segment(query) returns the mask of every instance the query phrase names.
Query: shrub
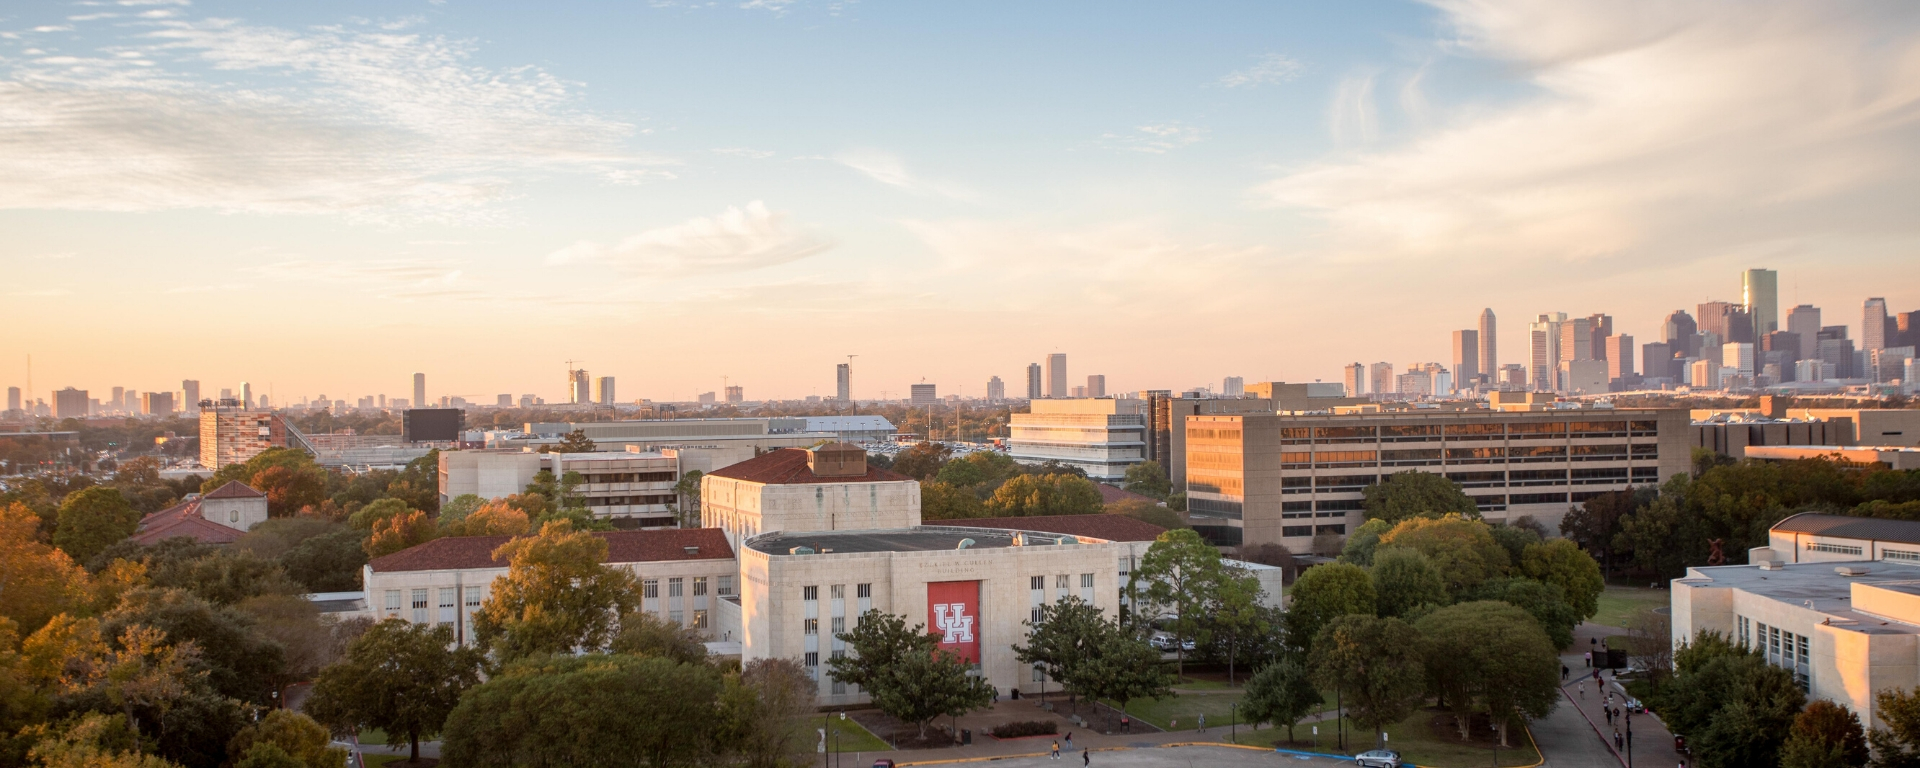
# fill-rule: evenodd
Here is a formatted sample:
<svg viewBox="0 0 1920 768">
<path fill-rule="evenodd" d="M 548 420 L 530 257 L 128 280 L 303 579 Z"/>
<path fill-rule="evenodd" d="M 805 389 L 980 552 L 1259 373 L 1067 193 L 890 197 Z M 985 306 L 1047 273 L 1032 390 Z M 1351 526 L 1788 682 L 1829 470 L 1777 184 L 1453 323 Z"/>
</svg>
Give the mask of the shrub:
<svg viewBox="0 0 1920 768">
<path fill-rule="evenodd" d="M 1050 735 L 1058 732 L 1056 723 L 1049 721 L 1015 721 L 994 726 L 990 732 L 994 737 L 1004 739 L 1031 736 Z"/>
</svg>

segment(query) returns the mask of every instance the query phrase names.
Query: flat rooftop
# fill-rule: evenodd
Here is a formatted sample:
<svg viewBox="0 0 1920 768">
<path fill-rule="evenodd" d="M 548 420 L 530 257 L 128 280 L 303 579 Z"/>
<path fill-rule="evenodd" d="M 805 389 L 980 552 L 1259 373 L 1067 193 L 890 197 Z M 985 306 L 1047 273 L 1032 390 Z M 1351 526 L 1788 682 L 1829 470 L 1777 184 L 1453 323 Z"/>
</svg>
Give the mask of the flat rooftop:
<svg viewBox="0 0 1920 768">
<path fill-rule="evenodd" d="M 1886 623 L 1884 619 L 1854 610 L 1851 603 L 1851 585 L 1858 582 L 1911 594 L 1920 594 L 1920 567 L 1885 561 L 1788 563 L 1777 569 L 1767 570 L 1754 565 L 1698 567 L 1689 570 L 1706 578 L 1685 578 L 1676 581 L 1687 586 L 1732 588 L 1857 623 L 1849 628 L 1873 634 L 1920 634 L 1920 626 L 1896 622 Z M 1842 576 L 1834 570 L 1841 566 L 1864 569 L 1867 573 L 1857 576 Z"/>
<path fill-rule="evenodd" d="M 748 548 L 771 555 L 789 555 L 797 547 L 809 547 L 813 554 L 827 554 L 958 550 L 963 540 L 973 541 L 967 549 L 993 549 L 1014 547 L 1017 535 L 1024 539 L 1024 546 L 1051 546 L 1080 543 L 1084 539 L 1066 534 L 1029 533 L 1001 529 L 922 526 L 913 528 L 807 532 L 780 531 L 751 538 L 745 543 Z"/>
</svg>

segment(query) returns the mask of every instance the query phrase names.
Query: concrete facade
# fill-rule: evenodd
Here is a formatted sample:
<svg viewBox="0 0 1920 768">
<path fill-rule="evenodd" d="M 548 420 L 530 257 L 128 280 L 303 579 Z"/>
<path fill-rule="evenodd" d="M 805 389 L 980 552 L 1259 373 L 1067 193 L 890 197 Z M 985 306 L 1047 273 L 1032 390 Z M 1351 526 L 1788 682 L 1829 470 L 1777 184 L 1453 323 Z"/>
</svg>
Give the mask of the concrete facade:
<svg viewBox="0 0 1920 768">
<path fill-rule="evenodd" d="M 1084 470 L 1090 478 L 1097 480 L 1117 480 L 1123 478 L 1128 467 L 1146 460 L 1147 425 L 1144 404 L 1140 399 L 1086 399 L 1033 401 L 1030 413 L 1011 415 L 1009 444 L 1011 458 L 1024 463 L 1059 462 Z"/>
<path fill-rule="evenodd" d="M 702 476 L 702 523 L 725 530 L 729 542 L 738 547 L 742 540 L 771 531 L 826 531 L 909 527 L 921 524 L 921 501 L 919 483 L 902 475 L 875 469 L 860 478 L 821 478 L 791 465 L 784 472 L 773 465 L 805 460 L 799 456 L 813 452 L 788 448 Z"/>
</svg>

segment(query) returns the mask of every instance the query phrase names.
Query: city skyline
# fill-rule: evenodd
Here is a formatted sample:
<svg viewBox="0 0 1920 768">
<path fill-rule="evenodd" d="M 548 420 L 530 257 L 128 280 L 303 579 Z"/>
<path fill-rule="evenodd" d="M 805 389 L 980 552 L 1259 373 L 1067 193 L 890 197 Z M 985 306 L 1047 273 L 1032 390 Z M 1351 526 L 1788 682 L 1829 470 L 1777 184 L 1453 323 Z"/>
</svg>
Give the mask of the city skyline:
<svg viewBox="0 0 1920 768">
<path fill-rule="evenodd" d="M 1347 362 L 1446 360 L 1449 337 L 1487 306 L 1503 317 L 1500 363 L 1524 359 L 1527 321 L 1542 312 L 1612 315 L 1618 333 L 1652 341 L 1668 311 L 1742 298 L 1744 269 L 1776 269 L 1779 311 L 1809 303 L 1856 329 L 1862 300 L 1883 295 L 1892 313 L 1920 306 L 1916 226 L 1897 199 L 1920 171 L 1914 126 L 1880 116 L 1915 99 L 1899 53 L 1920 37 L 1920 12 L 1911 7 L 1784 0 L 1755 8 L 1680 2 L 1634 17 L 1591 2 L 1493 9 L 1471 4 L 1369 3 L 1336 8 L 1228 6 L 1211 15 L 1123 5 L 1096 19 L 1067 7 L 925 8 L 795 2 L 538 9 L 434 3 L 263 9 L 219 2 L 88 12 L 60 5 L 23 9 L 0 26 L 0 107 L 23 120 L 0 128 L 0 266 L 0 383 L 26 387 L 25 356 L 35 357 L 32 398 L 62 387 L 168 389 L 184 378 L 290 396 L 403 394 L 406 375 L 429 371 L 439 393 L 489 401 L 503 391 L 564 401 L 563 360 L 584 359 L 629 397 L 686 400 L 734 381 L 754 397 L 832 397 L 834 363 L 857 352 L 856 397 L 898 396 L 921 378 L 972 395 L 1059 350 L 1119 391 L 1247 380 L 1336 381 Z M 979 343 L 981 329 L 1016 329 L 1028 348 Z M 769 344 L 767 330 L 796 322 L 825 330 Z"/>
</svg>

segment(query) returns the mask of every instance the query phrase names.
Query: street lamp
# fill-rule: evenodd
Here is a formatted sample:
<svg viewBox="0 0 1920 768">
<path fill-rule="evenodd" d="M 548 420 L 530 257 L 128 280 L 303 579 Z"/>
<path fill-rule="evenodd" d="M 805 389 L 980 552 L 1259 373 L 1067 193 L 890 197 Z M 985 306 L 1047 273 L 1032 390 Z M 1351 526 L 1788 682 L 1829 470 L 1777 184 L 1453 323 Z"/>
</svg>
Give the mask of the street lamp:
<svg viewBox="0 0 1920 768">
<path fill-rule="evenodd" d="M 1631 711 L 1627 710 L 1623 708 L 1623 718 L 1625 721 L 1625 744 L 1626 750 L 1627 768 L 1632 768 L 1632 741 L 1631 718 Z"/>
<path fill-rule="evenodd" d="M 1237 701 L 1230 703 L 1230 743 L 1237 743 Z"/>
</svg>

